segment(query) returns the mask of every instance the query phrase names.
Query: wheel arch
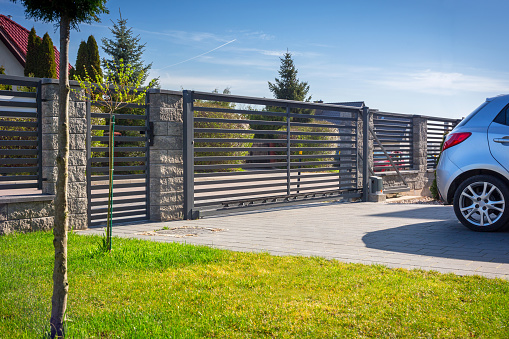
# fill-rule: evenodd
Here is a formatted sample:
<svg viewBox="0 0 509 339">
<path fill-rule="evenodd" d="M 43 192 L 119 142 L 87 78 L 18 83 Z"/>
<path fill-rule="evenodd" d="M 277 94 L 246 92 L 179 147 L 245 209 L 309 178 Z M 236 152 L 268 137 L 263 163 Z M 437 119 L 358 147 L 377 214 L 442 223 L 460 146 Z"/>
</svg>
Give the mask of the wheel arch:
<svg viewBox="0 0 509 339">
<path fill-rule="evenodd" d="M 474 169 L 462 173 L 456 177 L 450 186 L 447 195 L 447 202 L 452 204 L 454 196 L 456 190 L 461 183 L 471 177 L 478 175 L 490 175 L 499 179 L 509 186 L 509 179 L 503 175 L 495 171 L 486 169 Z"/>
</svg>

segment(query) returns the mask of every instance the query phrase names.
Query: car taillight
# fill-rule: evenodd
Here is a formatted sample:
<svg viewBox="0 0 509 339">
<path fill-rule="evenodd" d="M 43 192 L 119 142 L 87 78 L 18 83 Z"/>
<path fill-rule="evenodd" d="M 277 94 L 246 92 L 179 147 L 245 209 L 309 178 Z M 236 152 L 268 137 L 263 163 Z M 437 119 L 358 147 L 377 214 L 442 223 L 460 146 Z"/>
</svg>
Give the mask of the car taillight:
<svg viewBox="0 0 509 339">
<path fill-rule="evenodd" d="M 471 136 L 472 133 L 468 132 L 462 132 L 458 133 L 454 133 L 448 134 L 443 145 L 442 152 L 451 147 L 459 144 Z"/>
</svg>

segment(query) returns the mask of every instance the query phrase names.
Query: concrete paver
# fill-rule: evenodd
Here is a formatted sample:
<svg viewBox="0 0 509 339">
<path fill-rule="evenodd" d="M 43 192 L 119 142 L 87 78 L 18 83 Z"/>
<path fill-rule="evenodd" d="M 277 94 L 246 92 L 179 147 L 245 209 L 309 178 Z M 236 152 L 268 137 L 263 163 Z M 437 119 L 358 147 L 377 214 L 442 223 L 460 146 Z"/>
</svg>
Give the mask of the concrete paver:
<svg viewBox="0 0 509 339">
<path fill-rule="evenodd" d="M 374 264 L 411 269 L 416 268 L 463 275 L 479 275 L 509 279 L 509 232 L 489 233 L 472 232 L 460 224 L 455 217 L 451 206 L 432 205 L 364 203 L 344 203 L 316 204 L 195 220 L 152 223 L 123 224 L 113 227 L 113 235 L 166 242 L 176 242 L 208 246 L 239 251 L 267 252 L 276 255 L 290 255 L 319 256 L 344 262 Z M 176 237 L 157 235 L 147 235 L 143 233 L 166 228 L 190 227 L 219 228 L 223 231 L 201 233 L 196 236 Z M 104 234 L 104 228 L 95 228 L 76 232 L 80 234 Z"/>
</svg>

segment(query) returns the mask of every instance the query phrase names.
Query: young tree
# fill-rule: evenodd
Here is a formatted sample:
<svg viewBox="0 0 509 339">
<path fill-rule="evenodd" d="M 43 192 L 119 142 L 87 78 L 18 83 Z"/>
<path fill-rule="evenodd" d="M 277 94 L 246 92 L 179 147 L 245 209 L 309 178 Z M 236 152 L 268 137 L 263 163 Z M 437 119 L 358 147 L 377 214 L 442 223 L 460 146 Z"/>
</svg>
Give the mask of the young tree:
<svg viewBox="0 0 509 339">
<path fill-rule="evenodd" d="M 281 63 L 279 73 L 280 78 L 275 78 L 275 83 L 268 82 L 269 88 L 276 99 L 280 99 L 309 102 L 311 100 L 311 96 L 307 97 L 309 90 L 309 86 L 307 82 L 301 82 L 297 77 L 298 72 L 294 64 L 291 53 L 287 51 L 281 59 L 280 57 Z M 305 114 L 310 114 L 311 110 L 296 109 L 292 109 L 292 113 Z M 307 118 L 301 118 L 292 120 L 306 122 L 312 120 Z"/>
<path fill-rule="evenodd" d="M 144 65 L 142 58 L 143 53 L 145 49 L 145 44 L 141 44 L 139 35 L 135 36 L 133 35 L 132 28 L 127 28 L 127 19 L 123 19 L 120 13 L 120 17 L 117 21 L 117 23 L 112 22 L 114 27 L 109 29 L 113 35 L 113 39 L 102 38 L 103 50 L 110 58 L 108 59 L 103 58 L 103 67 L 107 69 L 107 73 L 113 73 L 114 77 L 117 78 L 118 68 L 120 64 L 120 60 L 123 60 L 123 63 L 131 65 L 135 71 L 132 77 L 131 81 L 135 81 L 138 77 L 140 73 L 143 73 L 142 82 L 143 84 L 146 80 L 152 64 Z"/>
<path fill-rule="evenodd" d="M 24 74 L 25 76 L 29 76 L 30 74 L 34 75 L 38 73 L 39 51 L 41 42 L 40 38 L 36 34 L 35 28 L 32 28 L 30 32 L 28 37 L 28 41 L 26 59 Z"/>
<path fill-rule="evenodd" d="M 34 74 L 36 77 L 45 78 L 57 78 L 56 68 L 55 55 L 53 44 L 51 38 L 47 32 L 43 37 L 41 45 L 40 44 L 39 49 L 38 72 Z"/>
<path fill-rule="evenodd" d="M 51 337 L 64 338 L 64 318 L 66 309 L 68 292 L 67 265 L 68 204 L 67 200 L 69 139 L 69 116 L 68 112 L 70 87 L 68 75 L 70 28 L 77 29 L 80 23 L 89 23 L 100 20 L 97 15 L 108 12 L 105 6 L 106 0 L 57 0 L 53 1 L 41 0 L 11 0 L 15 2 L 20 1 L 25 8 L 25 15 L 29 18 L 56 23 L 60 29 L 60 49 L 59 104 L 58 131 L 57 182 L 55 204 L 54 231 L 54 240 L 55 258 L 53 274 L 53 285 L 52 306 L 50 322 Z"/>
</svg>

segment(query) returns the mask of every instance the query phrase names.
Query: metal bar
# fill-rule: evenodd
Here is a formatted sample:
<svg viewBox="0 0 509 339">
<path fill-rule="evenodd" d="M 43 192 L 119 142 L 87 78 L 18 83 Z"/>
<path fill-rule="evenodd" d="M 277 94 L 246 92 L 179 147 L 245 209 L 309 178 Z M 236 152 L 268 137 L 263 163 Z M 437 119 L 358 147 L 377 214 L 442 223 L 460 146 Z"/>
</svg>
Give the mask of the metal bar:
<svg viewBox="0 0 509 339">
<path fill-rule="evenodd" d="M 291 108 L 318 109 L 326 109 L 331 111 L 350 112 L 355 112 L 359 111 L 359 108 L 329 104 L 306 102 L 277 99 L 270 99 L 238 96 L 215 93 L 193 92 L 193 97 L 196 99 L 210 100 L 230 102 L 260 105 L 264 105 L 284 107 L 288 106 Z"/>
<path fill-rule="evenodd" d="M 127 191 L 123 192 L 113 192 L 113 196 L 114 198 L 130 196 L 138 196 L 145 195 L 145 191 Z M 107 193 L 92 193 L 92 198 L 94 199 L 108 198 L 109 196 L 109 192 Z M 114 203 L 119 204 L 123 203 L 122 200 L 116 200 Z"/>
<path fill-rule="evenodd" d="M 36 98 L 36 93 L 32 92 L 20 92 L 9 90 L 0 90 L 0 95 L 3 96 L 12 96 L 17 97 L 32 98 Z M 3 84 L 3 83 L 0 78 L 0 83 Z M 37 87 L 41 84 L 40 83 L 39 81 Z"/>
<path fill-rule="evenodd" d="M 120 180 L 118 181 L 126 180 L 145 179 L 145 174 L 127 174 L 129 175 L 121 174 L 114 174 L 113 176 L 113 180 Z M 91 176 L 91 181 L 107 181 L 109 177 L 108 175 L 95 175 Z"/>
<path fill-rule="evenodd" d="M 115 163 L 122 162 L 145 162 L 147 161 L 147 157 L 145 156 L 143 157 L 115 157 Z M 108 162 L 109 160 L 109 158 L 103 157 L 95 157 L 91 159 L 93 159 L 93 162 L 97 163 Z"/>
<path fill-rule="evenodd" d="M 28 108 L 37 108 L 37 102 L 16 101 L 6 101 L 0 100 L 0 107 L 9 107 Z"/>
<path fill-rule="evenodd" d="M 117 120 L 143 120 L 145 119 L 145 115 L 126 114 L 115 114 Z M 109 118 L 109 114 L 107 113 L 91 113 L 91 117 L 94 118 L 103 118 L 107 119 Z"/>
<path fill-rule="evenodd" d="M 87 166 L 86 171 L 87 193 L 87 222 L 90 227 L 91 225 L 92 190 L 91 177 L 92 157 L 91 150 L 91 133 L 92 135 L 91 126 L 92 128 L 91 119 L 91 107 L 90 102 L 88 99 L 86 102 L 86 121 L 87 125 L 86 142 L 86 146 Z"/>
<path fill-rule="evenodd" d="M 183 119 L 184 123 L 183 134 L 183 143 L 184 187 L 184 219 L 189 220 L 193 220 L 194 196 L 194 149 L 193 151 L 194 143 L 194 125 L 193 92 L 185 90 L 183 93 Z"/>
<path fill-rule="evenodd" d="M 145 153 L 147 149 L 147 147 L 115 147 L 115 151 L 118 152 L 141 152 Z M 91 147 L 91 152 L 104 152 L 108 155 L 109 151 L 108 147 Z M 92 141 L 94 141 L 94 137 L 92 137 Z"/>
<path fill-rule="evenodd" d="M 38 149 L 0 149 L 0 156 L 16 156 L 18 155 L 29 156 L 31 155 L 36 156 L 40 153 Z"/>
<path fill-rule="evenodd" d="M 0 110 L 0 117 L 17 118 L 32 118 L 36 119 L 37 117 L 37 112 L 26 112 L 12 111 Z"/>
<path fill-rule="evenodd" d="M 35 87 L 42 80 L 39 78 L 30 78 L 21 76 L 3 75 L 4 74 L 0 75 L 0 83 L 3 84 L 19 86 Z"/>
<path fill-rule="evenodd" d="M 364 107 L 362 112 L 363 126 L 363 167 L 362 174 L 363 172 L 362 187 L 363 191 L 362 200 L 366 202 L 368 201 L 368 193 L 369 195 L 368 186 L 369 166 L 368 162 L 369 156 L 369 127 L 370 117 L 369 119 L 370 112 L 368 107 Z"/>
<path fill-rule="evenodd" d="M 8 121 L 0 120 L 0 126 L 7 127 L 14 127 L 33 128 L 37 128 L 38 126 L 38 122 L 34 122 L 16 121 Z"/>
<path fill-rule="evenodd" d="M 16 184 L 0 184 L 0 192 L 4 191 L 5 190 L 11 190 L 29 188 L 38 188 L 38 183 L 36 182 L 32 183 L 28 183 Z"/>
<path fill-rule="evenodd" d="M 15 173 L 37 173 L 38 167 L 36 166 L 32 166 L 34 167 L 0 167 L 0 174 Z"/>
<path fill-rule="evenodd" d="M 142 210 L 146 209 L 146 205 L 144 204 L 140 204 L 138 205 L 118 206 L 114 207 L 116 212 L 125 211 L 138 210 Z M 100 214 L 107 213 L 108 209 L 103 207 L 104 208 L 96 208 L 91 210 L 93 214 Z"/>
<path fill-rule="evenodd" d="M 142 181 L 138 182 L 130 183 L 113 184 L 113 188 L 115 189 L 128 188 L 137 188 L 141 187 L 145 188 L 146 186 L 146 182 Z M 98 190 L 107 189 L 109 188 L 109 185 L 95 185 L 93 186 L 94 190 Z M 145 190 L 140 190 L 140 192 L 145 192 Z"/>
<path fill-rule="evenodd" d="M 147 137 L 141 136 L 143 137 L 120 136 L 117 136 L 116 138 L 115 136 L 115 142 L 121 143 L 124 142 L 130 142 L 145 141 Z M 91 141 L 100 141 L 105 144 L 109 143 L 109 141 L 108 136 L 104 137 L 98 136 L 93 136 Z M 117 149 L 117 147 L 114 148 Z"/>
<path fill-rule="evenodd" d="M 395 170 L 398 176 L 402 181 L 405 184 L 403 185 L 407 185 L 406 181 L 402 175 L 401 174 L 399 170 L 394 163 L 392 159 L 387 152 L 385 148 L 381 142 L 376 135 L 372 128 L 370 126 L 370 132 L 375 140 L 377 142 L 389 161 L 391 165 Z"/>
<path fill-rule="evenodd" d="M 8 175 L 4 176 L 0 176 L 0 182 L 9 181 L 22 181 L 35 180 L 35 182 L 38 178 L 37 175 L 14 175 L 6 176 Z"/>
<path fill-rule="evenodd" d="M 145 126 L 116 126 L 116 130 L 119 131 L 138 131 L 143 132 L 147 130 L 147 127 Z M 102 130 L 106 131 L 108 130 L 108 126 L 104 125 L 92 125 L 92 130 Z"/>
<path fill-rule="evenodd" d="M 145 155 L 148 162 L 150 161 L 150 137 L 153 141 L 153 130 L 150 125 L 150 94 L 147 90 L 145 97 L 145 136 L 146 140 L 145 141 L 146 151 Z M 146 208 L 145 212 L 148 219 L 150 219 L 150 208 L 151 204 L 150 193 L 150 163 L 148 163 L 147 168 L 145 171 L 145 181 L 146 189 L 145 187 L 146 195 Z"/>
<path fill-rule="evenodd" d="M 36 158 L 0 158 L 0 164 L 6 165 L 15 164 L 38 164 L 38 159 Z M 39 166 L 36 167 L 39 168 Z"/>
<path fill-rule="evenodd" d="M 141 171 L 145 170 L 147 166 L 143 165 L 144 166 L 116 166 L 115 168 L 116 172 L 125 171 Z M 108 172 L 110 168 L 106 167 L 91 167 L 91 170 L 89 170 L 93 173 L 102 172 Z"/>
<path fill-rule="evenodd" d="M 112 213 L 112 224 L 114 219 L 130 216 L 133 216 L 146 215 L 146 206 L 144 205 L 139 208 L 140 209 L 135 209 L 125 212 L 117 211 L 115 208 L 115 212 Z M 97 220 L 104 219 L 106 215 L 102 213 L 100 214 L 93 211 L 93 213 L 91 217 L 91 220 Z"/>
<path fill-rule="evenodd" d="M 38 136 L 38 132 L 36 131 L 1 131 L 0 129 L 0 136 L 10 136 L 25 137 L 23 138 L 30 137 L 36 137 Z"/>
<path fill-rule="evenodd" d="M 140 203 L 144 203 L 146 200 L 144 196 L 143 198 L 139 198 L 125 199 L 118 202 L 118 204 L 123 204 Z M 102 206 L 107 206 L 107 200 L 101 200 L 99 201 L 92 201 L 91 203 L 91 207 Z"/>
</svg>

